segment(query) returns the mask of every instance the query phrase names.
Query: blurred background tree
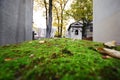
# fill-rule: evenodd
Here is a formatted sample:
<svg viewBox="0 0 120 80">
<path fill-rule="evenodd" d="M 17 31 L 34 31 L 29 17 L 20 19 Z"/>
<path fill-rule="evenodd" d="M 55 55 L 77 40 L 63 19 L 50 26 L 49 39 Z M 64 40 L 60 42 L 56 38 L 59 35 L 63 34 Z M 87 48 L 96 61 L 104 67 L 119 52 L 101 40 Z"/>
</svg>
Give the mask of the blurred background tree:
<svg viewBox="0 0 120 80">
<path fill-rule="evenodd" d="M 62 37 L 64 31 L 65 34 L 66 27 L 65 29 L 67 22 L 66 16 L 65 18 L 64 16 L 65 8 L 69 0 L 53 0 L 52 2 L 52 6 L 53 16 L 52 14 L 53 21 L 52 25 L 57 27 L 56 37 L 57 36 L 58 37 Z M 35 0 L 35 3 L 37 3 L 37 6 L 36 4 L 34 9 L 37 10 L 40 8 L 38 7 L 45 8 L 45 12 L 42 13 L 45 15 L 46 19 L 46 26 L 48 26 L 48 20 L 49 22 L 48 18 L 49 14 L 48 16 L 49 12 L 48 13 L 49 9 L 48 11 L 49 8 L 49 0 Z"/>
</svg>

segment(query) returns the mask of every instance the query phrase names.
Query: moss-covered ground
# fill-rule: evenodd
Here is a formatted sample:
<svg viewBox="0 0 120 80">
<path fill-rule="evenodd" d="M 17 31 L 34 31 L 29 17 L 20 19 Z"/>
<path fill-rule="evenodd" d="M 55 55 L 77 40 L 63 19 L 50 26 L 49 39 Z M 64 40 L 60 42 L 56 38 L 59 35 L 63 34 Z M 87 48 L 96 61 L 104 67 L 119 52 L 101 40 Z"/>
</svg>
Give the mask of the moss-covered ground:
<svg viewBox="0 0 120 80">
<path fill-rule="evenodd" d="M 101 54 L 94 50 L 94 48 L 101 47 L 103 47 L 102 43 L 92 42 L 91 41 L 79 40 L 68 39 L 64 38 L 60 39 L 59 38 L 57 39 L 47 39 L 31 41 L 17 44 L 11 45 L 1 46 L 0 49 L 0 80 L 120 80 L 120 60 L 118 59 L 113 58 L 107 59 L 103 59 Z"/>
</svg>

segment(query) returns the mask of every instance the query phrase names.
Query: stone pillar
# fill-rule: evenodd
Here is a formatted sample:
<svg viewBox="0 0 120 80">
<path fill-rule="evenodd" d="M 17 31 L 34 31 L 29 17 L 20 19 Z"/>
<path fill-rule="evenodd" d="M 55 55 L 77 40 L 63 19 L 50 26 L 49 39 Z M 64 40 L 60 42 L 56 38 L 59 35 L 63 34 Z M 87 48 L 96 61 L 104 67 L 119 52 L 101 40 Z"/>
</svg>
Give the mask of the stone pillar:
<svg viewBox="0 0 120 80">
<path fill-rule="evenodd" d="M 101 42 L 105 42 L 113 40 L 117 40 L 115 41 L 120 42 L 120 0 L 94 0 L 93 11 L 93 17 L 94 15 L 93 24 L 93 40 L 96 41 Z"/>
<path fill-rule="evenodd" d="M 10 44 L 22 42 L 27 40 L 31 40 L 32 38 L 32 23 L 33 7 L 33 3 L 32 5 L 33 1 L 31 0 L 0 0 L 0 45 Z"/>
</svg>

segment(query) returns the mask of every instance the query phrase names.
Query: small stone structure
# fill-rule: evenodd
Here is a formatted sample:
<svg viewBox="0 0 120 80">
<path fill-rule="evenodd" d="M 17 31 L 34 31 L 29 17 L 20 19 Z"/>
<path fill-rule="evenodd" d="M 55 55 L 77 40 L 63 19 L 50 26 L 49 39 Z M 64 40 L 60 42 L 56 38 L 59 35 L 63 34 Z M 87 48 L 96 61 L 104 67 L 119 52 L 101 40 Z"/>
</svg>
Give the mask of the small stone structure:
<svg viewBox="0 0 120 80">
<path fill-rule="evenodd" d="M 86 38 L 94 37 L 93 36 L 93 22 L 90 22 L 88 26 L 86 28 L 86 32 L 85 30 L 86 34 Z"/>
<path fill-rule="evenodd" d="M 33 0 L 0 0 L 0 45 L 3 45 L 17 43 L 22 42 L 28 40 L 32 40 L 32 23 L 33 7 Z"/>
<path fill-rule="evenodd" d="M 82 25 L 83 27 L 82 23 L 78 22 L 77 22 L 70 24 L 70 25 L 68 29 L 66 37 L 68 38 L 81 39 L 82 39 Z"/>
<path fill-rule="evenodd" d="M 91 22 L 86 26 L 85 30 L 85 34 L 86 35 L 82 36 L 82 31 L 83 23 L 79 21 L 80 22 L 75 22 L 71 24 L 70 25 L 67 31 L 66 36 L 68 38 L 81 39 L 83 39 L 92 38 L 93 34 L 93 23 Z"/>
</svg>

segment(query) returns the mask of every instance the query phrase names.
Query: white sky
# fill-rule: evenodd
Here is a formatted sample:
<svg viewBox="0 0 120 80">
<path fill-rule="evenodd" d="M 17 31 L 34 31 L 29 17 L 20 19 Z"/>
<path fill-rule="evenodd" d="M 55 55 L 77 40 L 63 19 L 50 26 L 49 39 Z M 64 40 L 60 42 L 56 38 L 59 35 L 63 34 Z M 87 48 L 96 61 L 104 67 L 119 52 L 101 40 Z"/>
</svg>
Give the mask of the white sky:
<svg viewBox="0 0 120 80">
<path fill-rule="evenodd" d="M 37 11 L 33 11 L 33 20 L 34 22 L 37 26 L 38 27 L 42 28 L 46 28 L 46 23 L 45 16 L 43 16 L 43 13 L 44 9 L 44 8 Z M 71 4 L 73 0 L 69 0 L 69 1 L 66 6 L 66 9 L 70 8 L 70 4 Z M 74 20 L 70 20 L 68 24 L 72 23 L 73 21 L 74 23 Z M 69 25 L 66 26 L 66 27 L 67 28 Z"/>
<path fill-rule="evenodd" d="M 33 11 L 33 19 L 34 23 L 38 26 L 37 27 L 45 28 L 46 27 L 46 23 L 45 16 L 44 18 L 42 13 L 44 12 L 40 11 Z"/>
</svg>

